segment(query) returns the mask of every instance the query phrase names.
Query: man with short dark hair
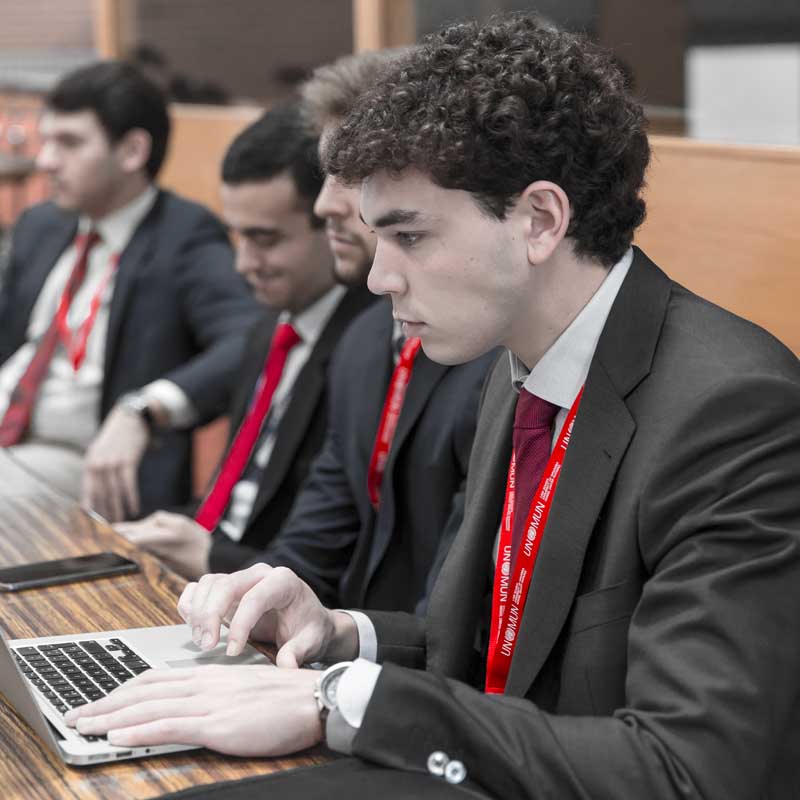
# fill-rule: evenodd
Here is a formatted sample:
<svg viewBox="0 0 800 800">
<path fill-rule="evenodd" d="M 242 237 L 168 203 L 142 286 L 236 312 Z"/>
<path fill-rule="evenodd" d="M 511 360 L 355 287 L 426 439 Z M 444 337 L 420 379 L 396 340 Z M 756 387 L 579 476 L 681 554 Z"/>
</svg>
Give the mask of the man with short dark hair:
<svg viewBox="0 0 800 800">
<path fill-rule="evenodd" d="M 204 208 L 158 188 L 154 182 L 166 153 L 169 131 L 167 108 L 161 91 L 129 64 L 102 61 L 67 75 L 47 96 L 41 124 L 42 145 L 37 166 L 50 177 L 54 200 L 26 211 L 15 226 L 9 265 L 0 296 L 0 445 L 48 482 L 114 521 L 189 500 L 191 485 L 191 430 L 224 410 L 246 330 L 256 318 L 259 309 L 232 268 L 231 251 L 223 226 Z"/>
<path fill-rule="evenodd" d="M 371 628 L 317 604 L 309 588 L 289 572 L 254 567 L 211 585 L 189 585 L 178 608 L 209 648 L 217 642 L 220 619 L 231 612 L 229 653 L 239 652 L 248 634 L 278 644 L 277 662 L 285 667 L 377 655 L 334 664 L 319 677 L 310 669 L 199 669 L 172 681 L 152 672 L 74 716 L 88 716 L 78 729 L 126 746 L 185 740 L 235 753 L 283 754 L 321 741 L 380 767 L 351 762 L 269 780 L 261 789 L 271 797 L 324 797 L 324 772 L 337 776 L 337 792 L 360 786 L 382 796 L 463 796 L 585 798 L 796 798 L 800 793 L 800 638 L 796 634 L 800 597 L 800 375 L 797 358 L 769 334 L 677 286 L 631 242 L 645 211 L 640 195 L 649 154 L 643 115 L 608 53 L 527 14 L 476 24 L 454 24 L 426 40 L 361 98 L 328 144 L 326 167 L 341 180 L 362 183 L 361 214 L 379 237 L 369 288 L 391 296 L 395 313 L 437 361 L 456 364 L 500 343 L 510 350 L 487 382 L 471 460 L 464 522 L 434 587 L 426 619 L 368 612 Z"/>
<path fill-rule="evenodd" d="M 155 553 L 180 574 L 196 579 L 213 568 L 222 569 L 227 562 L 234 569 L 266 545 L 282 526 L 324 438 L 328 422 L 328 372 L 334 347 L 352 319 L 374 301 L 363 280 L 349 291 L 334 281 L 333 261 L 322 220 L 312 211 L 323 181 L 317 155 L 317 137 L 309 131 L 295 103 L 273 108 L 233 139 L 221 166 L 223 215 L 234 240 L 237 270 L 246 278 L 259 302 L 270 311 L 251 331 L 245 355 L 236 377 L 236 388 L 230 412 L 231 434 L 227 450 L 203 503 L 191 515 L 159 511 L 141 521 L 116 525 L 116 529 L 136 544 Z M 293 333 L 278 380 L 269 398 L 259 399 L 278 356 L 277 343 L 286 332 Z"/>
</svg>

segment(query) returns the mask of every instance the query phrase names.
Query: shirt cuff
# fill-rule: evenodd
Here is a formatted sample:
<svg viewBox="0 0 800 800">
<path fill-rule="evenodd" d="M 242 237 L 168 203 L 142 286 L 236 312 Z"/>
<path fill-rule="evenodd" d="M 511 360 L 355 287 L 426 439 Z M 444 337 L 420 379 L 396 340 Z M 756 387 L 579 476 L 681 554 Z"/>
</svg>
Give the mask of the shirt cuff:
<svg viewBox="0 0 800 800">
<path fill-rule="evenodd" d="M 146 400 L 155 400 L 163 406 L 167 413 L 170 429 L 186 429 L 194 425 L 198 418 L 197 411 L 188 396 L 177 384 L 165 379 L 159 379 L 143 387 L 141 391 Z"/>
<path fill-rule="evenodd" d="M 373 662 L 377 662 L 377 634 L 373 624 L 367 615 L 362 612 L 343 609 L 336 609 L 349 615 L 355 623 L 357 628 L 359 639 L 359 645 L 358 658 Z"/>
<path fill-rule="evenodd" d="M 382 667 L 372 662 L 359 658 L 341 676 L 336 691 L 336 708 L 329 715 L 326 726 L 326 742 L 331 749 L 348 754 L 352 753 L 352 742 L 363 721 L 364 715 L 381 672 Z"/>
</svg>

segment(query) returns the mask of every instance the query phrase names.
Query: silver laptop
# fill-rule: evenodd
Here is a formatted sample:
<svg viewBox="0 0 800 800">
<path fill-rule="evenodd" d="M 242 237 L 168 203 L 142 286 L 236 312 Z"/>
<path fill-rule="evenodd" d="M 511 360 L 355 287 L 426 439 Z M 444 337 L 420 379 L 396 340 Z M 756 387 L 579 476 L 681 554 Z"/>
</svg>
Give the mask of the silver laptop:
<svg viewBox="0 0 800 800">
<path fill-rule="evenodd" d="M 149 668 L 182 668 L 207 664 L 270 664 L 266 657 L 248 645 L 239 657 L 225 656 L 227 633 L 225 628 L 219 645 L 211 651 L 203 651 L 192 642 L 190 626 L 176 625 L 71 635 L 9 640 L 0 633 L 0 690 L 17 712 L 62 760 L 72 765 L 86 765 L 197 748 L 180 744 L 131 748 L 118 747 L 108 743 L 104 737 L 84 736 L 64 724 L 63 715 L 67 710 L 101 698 L 118 686 Z"/>
</svg>

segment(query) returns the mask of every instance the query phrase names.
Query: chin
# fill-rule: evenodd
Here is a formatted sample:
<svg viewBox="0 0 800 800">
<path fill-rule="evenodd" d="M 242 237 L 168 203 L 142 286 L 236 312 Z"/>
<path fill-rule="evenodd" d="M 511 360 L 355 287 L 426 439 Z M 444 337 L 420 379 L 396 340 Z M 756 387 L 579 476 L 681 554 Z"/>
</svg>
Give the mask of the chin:
<svg viewBox="0 0 800 800">
<path fill-rule="evenodd" d="M 421 346 L 426 356 L 431 360 L 445 366 L 453 366 L 465 363 L 480 355 L 479 353 L 475 354 L 467 353 L 462 349 L 439 342 L 432 342 L 423 335 Z"/>
<path fill-rule="evenodd" d="M 336 279 L 339 283 L 349 287 L 365 286 L 367 278 L 371 264 L 356 263 L 351 261 L 341 260 L 337 258 L 334 263 L 334 274 Z"/>
</svg>

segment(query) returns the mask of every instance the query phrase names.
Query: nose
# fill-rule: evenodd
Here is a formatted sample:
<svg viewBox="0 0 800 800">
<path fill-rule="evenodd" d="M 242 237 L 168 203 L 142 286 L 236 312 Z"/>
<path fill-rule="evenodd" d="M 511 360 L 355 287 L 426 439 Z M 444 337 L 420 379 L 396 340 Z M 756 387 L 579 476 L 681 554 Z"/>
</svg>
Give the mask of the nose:
<svg viewBox="0 0 800 800">
<path fill-rule="evenodd" d="M 45 172 L 51 173 L 56 170 L 58 163 L 57 153 L 54 143 L 46 140 L 42 144 L 36 157 L 36 166 L 38 170 Z"/>
<path fill-rule="evenodd" d="M 407 280 L 399 264 L 387 252 L 383 244 L 379 239 L 367 282 L 368 287 L 371 292 L 378 295 L 387 294 L 394 296 L 403 295 L 407 290 Z"/>
<path fill-rule="evenodd" d="M 242 235 L 237 238 L 236 245 L 236 251 L 235 266 L 238 273 L 244 276 L 250 273 L 258 270 L 261 264 L 261 257 L 259 251 L 255 246 L 247 237 Z"/>
<path fill-rule="evenodd" d="M 341 190 L 343 188 L 336 179 L 329 175 L 326 175 L 323 185 L 314 205 L 314 211 L 315 215 L 323 219 L 335 217 L 343 217 L 347 216 L 349 211 L 345 192 Z"/>
</svg>

